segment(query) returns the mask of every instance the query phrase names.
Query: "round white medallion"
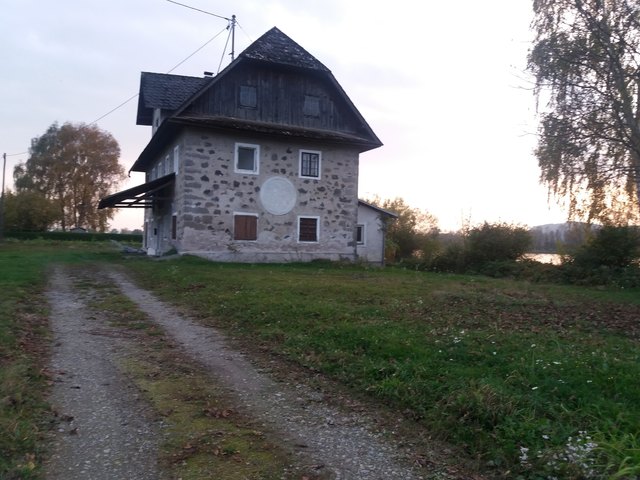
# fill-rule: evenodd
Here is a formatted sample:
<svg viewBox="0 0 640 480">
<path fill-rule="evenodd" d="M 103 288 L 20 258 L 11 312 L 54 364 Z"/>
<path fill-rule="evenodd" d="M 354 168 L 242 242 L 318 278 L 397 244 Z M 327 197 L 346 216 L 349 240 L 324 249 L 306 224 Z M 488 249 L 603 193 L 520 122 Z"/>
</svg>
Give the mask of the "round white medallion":
<svg viewBox="0 0 640 480">
<path fill-rule="evenodd" d="M 289 213 L 294 207 L 296 203 L 297 197 L 296 191 L 294 185 L 287 179 L 283 177 L 271 177 L 265 181 L 261 188 L 259 195 L 262 204 L 266 211 L 275 215 L 283 215 Z"/>
</svg>

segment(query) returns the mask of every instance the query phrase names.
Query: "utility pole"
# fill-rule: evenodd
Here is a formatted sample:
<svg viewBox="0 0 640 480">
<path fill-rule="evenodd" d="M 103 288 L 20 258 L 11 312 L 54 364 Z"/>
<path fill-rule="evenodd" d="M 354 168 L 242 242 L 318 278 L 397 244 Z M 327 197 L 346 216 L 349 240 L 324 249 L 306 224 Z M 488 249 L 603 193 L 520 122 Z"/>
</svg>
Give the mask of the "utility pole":
<svg viewBox="0 0 640 480">
<path fill-rule="evenodd" d="M 2 189 L 0 199 L 0 241 L 4 241 L 4 212 L 5 182 L 6 158 L 6 153 L 3 153 L 3 158 L 2 181 Z"/>
<path fill-rule="evenodd" d="M 231 50 L 231 61 L 235 60 L 235 32 L 236 20 L 236 16 L 234 13 L 230 22 L 231 34 L 232 43 Z"/>
</svg>

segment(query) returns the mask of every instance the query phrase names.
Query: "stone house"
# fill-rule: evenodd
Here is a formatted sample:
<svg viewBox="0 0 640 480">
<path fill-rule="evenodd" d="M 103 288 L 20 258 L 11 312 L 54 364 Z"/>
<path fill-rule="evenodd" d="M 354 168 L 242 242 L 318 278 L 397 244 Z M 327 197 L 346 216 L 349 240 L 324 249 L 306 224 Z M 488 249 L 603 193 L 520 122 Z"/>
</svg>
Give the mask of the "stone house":
<svg viewBox="0 0 640 480">
<path fill-rule="evenodd" d="M 274 27 L 248 47 L 225 69 L 216 76 L 194 77 L 142 72 L 136 124 L 152 126 L 152 138 L 130 170 L 147 174 L 145 184 L 102 198 L 99 208 L 144 208 L 144 247 L 150 255 L 160 255 L 170 251 L 199 255 L 218 261 L 265 262 L 308 261 L 313 259 L 383 261 L 385 219 L 395 215 L 358 200 L 359 154 L 383 145 L 333 76 L 329 69 L 278 29 Z"/>
</svg>

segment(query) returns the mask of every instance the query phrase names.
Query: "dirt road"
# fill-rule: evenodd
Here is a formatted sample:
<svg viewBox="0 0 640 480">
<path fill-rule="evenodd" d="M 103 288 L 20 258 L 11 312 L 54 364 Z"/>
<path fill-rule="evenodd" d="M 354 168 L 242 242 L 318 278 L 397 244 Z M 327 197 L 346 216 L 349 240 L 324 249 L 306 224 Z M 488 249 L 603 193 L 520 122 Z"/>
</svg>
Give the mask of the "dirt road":
<svg viewBox="0 0 640 480">
<path fill-rule="evenodd" d="M 134 284 L 121 269 L 103 266 L 97 267 L 86 275 L 68 267 L 59 267 L 52 273 L 48 296 L 51 307 L 51 324 L 55 336 L 51 368 L 55 375 L 51 401 L 61 420 L 52 442 L 52 456 L 47 468 L 47 479 L 141 479 L 172 478 L 170 473 L 158 464 L 158 448 L 163 441 L 163 421 L 145 399 L 144 395 L 119 366 L 123 357 L 140 346 L 134 333 L 111 325 L 107 315 L 97 314 L 93 299 L 104 294 L 104 283 L 110 283 L 131 299 L 150 321 L 158 325 L 177 347 L 178 354 L 189 358 L 202 368 L 211 382 L 222 385 L 231 395 L 237 408 L 260 425 L 280 446 L 289 452 L 295 465 L 276 478 L 308 478 L 373 480 L 435 478 L 449 478 L 426 470 L 417 471 L 409 459 L 411 453 L 394 444 L 375 427 L 375 421 L 366 414 L 327 404 L 322 393 L 302 383 L 289 384 L 273 379 L 262 366 L 253 364 L 246 355 L 231 348 L 221 333 L 209 327 L 203 327 Z M 88 282 L 86 278 L 100 276 L 99 284 Z"/>
</svg>

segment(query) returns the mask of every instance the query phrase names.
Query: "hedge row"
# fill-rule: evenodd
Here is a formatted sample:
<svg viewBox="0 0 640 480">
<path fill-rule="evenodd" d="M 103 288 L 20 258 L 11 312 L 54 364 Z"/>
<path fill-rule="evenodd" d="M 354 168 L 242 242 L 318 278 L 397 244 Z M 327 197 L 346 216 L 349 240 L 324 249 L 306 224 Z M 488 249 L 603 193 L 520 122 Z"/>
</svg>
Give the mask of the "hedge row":
<svg viewBox="0 0 640 480">
<path fill-rule="evenodd" d="M 22 240 L 33 240 L 37 239 L 56 240 L 63 241 L 67 240 L 80 241 L 102 241 L 115 240 L 123 242 L 135 242 L 142 243 L 142 234 L 136 234 L 102 233 L 96 233 L 92 232 L 88 233 L 64 232 L 59 231 L 49 232 L 27 232 L 29 231 L 13 232 L 5 232 L 5 237 Z"/>
</svg>

